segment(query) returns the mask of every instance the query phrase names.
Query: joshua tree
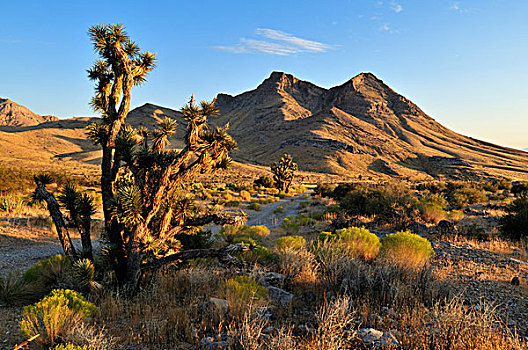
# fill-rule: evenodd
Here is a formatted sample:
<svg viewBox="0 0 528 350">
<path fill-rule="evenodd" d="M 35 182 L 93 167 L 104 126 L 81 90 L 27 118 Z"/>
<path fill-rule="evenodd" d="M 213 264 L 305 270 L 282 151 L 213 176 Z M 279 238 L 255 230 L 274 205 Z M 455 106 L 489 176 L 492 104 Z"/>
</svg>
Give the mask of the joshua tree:
<svg viewBox="0 0 528 350">
<path fill-rule="evenodd" d="M 279 191 L 288 192 L 294 177 L 294 173 L 297 169 L 297 164 L 293 162 L 292 156 L 288 154 L 284 154 L 280 161 L 271 165 L 271 171 L 274 175 L 274 180 L 277 187 Z"/>
<path fill-rule="evenodd" d="M 198 174 L 208 173 L 228 166 L 230 162 L 229 152 L 238 147 L 235 141 L 227 132 L 229 126 L 209 128 L 206 120 L 219 114 L 213 102 L 203 101 L 196 105 L 193 96 L 187 105 L 180 110 L 187 123 L 183 149 L 179 151 L 166 149 L 169 137 L 175 134 L 178 124 L 176 120 L 165 118 L 156 130 L 135 129 L 125 123 L 130 104 L 131 88 L 144 82 L 149 71 L 154 68 L 155 54 L 147 52 L 142 53 L 125 31 L 122 25 L 98 25 L 90 28 L 89 33 L 96 51 L 101 57 L 88 72 L 89 78 L 96 81 L 96 92 L 91 102 L 94 109 L 102 113 L 102 119 L 88 127 L 88 135 L 95 144 L 101 145 L 103 153 L 101 165 L 101 185 L 106 234 L 108 245 L 117 279 L 131 291 L 136 289 L 142 270 L 158 267 L 168 262 L 202 256 L 216 256 L 223 260 L 232 260 L 231 252 L 245 248 L 241 245 L 217 249 L 207 249 L 181 252 L 176 235 L 195 232 L 197 227 L 213 222 L 217 224 L 235 223 L 240 219 L 224 217 L 211 210 L 196 208 L 192 200 L 183 190 L 184 185 Z"/>
</svg>

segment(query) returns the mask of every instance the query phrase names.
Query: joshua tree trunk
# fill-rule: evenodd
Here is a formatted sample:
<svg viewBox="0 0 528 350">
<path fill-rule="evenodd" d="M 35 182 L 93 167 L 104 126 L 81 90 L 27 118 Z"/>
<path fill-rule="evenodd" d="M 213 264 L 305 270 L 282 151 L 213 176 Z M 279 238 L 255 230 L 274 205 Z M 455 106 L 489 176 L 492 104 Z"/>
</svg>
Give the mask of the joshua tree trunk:
<svg viewBox="0 0 528 350">
<path fill-rule="evenodd" d="M 47 204 L 48 211 L 49 211 L 56 228 L 59 239 L 65 254 L 73 260 L 77 259 L 77 253 L 73 244 L 64 220 L 59 204 L 54 196 L 45 189 L 44 185 L 40 184 L 36 187 L 35 193 L 36 197 L 45 201 Z"/>
</svg>

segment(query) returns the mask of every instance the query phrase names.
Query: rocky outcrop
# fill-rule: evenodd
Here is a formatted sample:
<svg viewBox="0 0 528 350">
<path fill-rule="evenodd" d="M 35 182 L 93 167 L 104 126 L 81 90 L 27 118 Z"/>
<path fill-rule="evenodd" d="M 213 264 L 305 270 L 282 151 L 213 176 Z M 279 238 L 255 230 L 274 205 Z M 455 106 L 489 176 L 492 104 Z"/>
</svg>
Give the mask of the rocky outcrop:
<svg viewBox="0 0 528 350">
<path fill-rule="evenodd" d="M 47 122 L 53 121 L 57 121 L 59 119 L 54 116 L 42 116 L 32 112 L 27 108 L 16 103 L 8 99 L 0 98 L 0 126 L 32 126 Z"/>
</svg>

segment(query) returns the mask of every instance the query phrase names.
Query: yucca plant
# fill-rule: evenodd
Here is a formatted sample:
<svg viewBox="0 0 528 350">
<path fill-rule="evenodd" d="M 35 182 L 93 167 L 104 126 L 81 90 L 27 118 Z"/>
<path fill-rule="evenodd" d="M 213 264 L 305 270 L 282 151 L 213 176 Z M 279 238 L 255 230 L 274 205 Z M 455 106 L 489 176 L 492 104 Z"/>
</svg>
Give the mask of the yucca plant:
<svg viewBox="0 0 528 350">
<path fill-rule="evenodd" d="M 274 179 L 277 189 L 281 192 L 288 192 L 291 185 L 293 181 L 295 172 L 298 168 L 297 164 L 293 162 L 292 156 L 288 154 L 284 154 L 280 161 L 271 165 L 271 171 L 274 175 L 273 179 Z"/>
<path fill-rule="evenodd" d="M 180 246 L 174 238 L 178 235 L 197 232 L 197 228 L 211 222 L 219 224 L 236 223 L 238 219 L 223 217 L 212 210 L 196 208 L 193 198 L 185 195 L 183 185 L 198 174 L 210 173 L 228 166 L 231 161 L 229 153 L 237 147 L 237 143 L 228 133 L 228 126 L 210 128 L 207 123 L 208 118 L 218 116 L 219 112 L 214 102 L 203 101 L 197 104 L 193 97 L 180 111 L 187 124 L 184 148 L 178 151 L 168 149 L 169 139 L 177 131 L 178 121 L 164 117 L 156 130 L 136 129 L 126 124 L 126 117 L 129 111 L 132 87 L 143 83 L 151 70 L 155 67 L 156 55 L 149 52 L 142 52 L 126 32 L 122 24 L 94 25 L 88 30 L 94 49 L 100 57 L 88 71 L 88 77 L 95 82 L 95 94 L 91 101 L 92 107 L 102 115 L 101 120 L 87 127 L 87 134 L 94 143 L 102 147 L 101 186 L 106 239 L 111 249 L 104 250 L 113 256 L 106 260 L 111 262 L 119 283 L 130 291 L 135 291 L 144 268 L 151 268 L 179 259 L 178 250 Z M 68 209 L 70 203 L 83 203 L 83 197 L 78 198 L 74 190 L 68 188 L 68 195 L 63 198 L 71 217 L 81 216 L 81 209 L 75 206 Z M 197 256 L 209 254 L 230 260 L 227 250 L 221 253 L 217 251 L 197 252 Z M 73 246 L 64 246 L 69 256 L 76 261 L 77 255 Z M 51 216 L 59 218 L 58 231 L 65 229 L 56 210 Z M 36 187 L 44 187 L 41 180 Z M 53 196 L 47 193 L 50 203 Z"/>
</svg>

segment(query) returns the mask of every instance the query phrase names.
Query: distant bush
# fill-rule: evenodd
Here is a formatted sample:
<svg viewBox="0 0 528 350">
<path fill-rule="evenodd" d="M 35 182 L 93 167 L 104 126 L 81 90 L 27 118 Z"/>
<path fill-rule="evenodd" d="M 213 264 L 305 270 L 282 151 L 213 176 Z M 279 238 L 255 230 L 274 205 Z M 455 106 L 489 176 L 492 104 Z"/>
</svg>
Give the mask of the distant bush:
<svg viewBox="0 0 528 350">
<path fill-rule="evenodd" d="M 459 183 L 449 182 L 447 186 L 445 194 L 448 201 L 451 206 L 459 208 L 469 204 L 474 204 L 486 202 L 488 199 L 481 189 L 478 188 L 471 184 L 465 183 Z"/>
<path fill-rule="evenodd" d="M 80 346 L 69 343 L 67 344 L 61 344 L 57 345 L 52 348 L 49 349 L 52 350 L 94 350 L 94 348 L 89 347 L 85 345 L 84 346 Z"/>
<path fill-rule="evenodd" d="M 224 237 L 226 241 L 231 243 L 236 239 L 245 238 L 249 238 L 254 240 L 259 241 L 266 237 L 270 234 L 270 230 L 266 226 L 262 225 L 257 226 L 241 225 L 239 226 L 227 225 L 220 230 L 219 235 Z"/>
<path fill-rule="evenodd" d="M 516 196 L 519 196 L 524 193 L 528 193 L 528 183 L 524 182 L 516 182 L 512 184 L 510 191 L 510 192 Z"/>
<path fill-rule="evenodd" d="M 289 216 L 291 217 L 284 218 L 281 223 L 280 226 L 282 228 L 288 233 L 296 233 L 299 231 L 300 227 L 300 225 L 296 222 L 294 217 L 293 216 Z"/>
<path fill-rule="evenodd" d="M 6 195 L 4 196 L 0 196 L 0 212 L 6 212 L 10 213 L 19 211 L 20 210 L 24 207 L 24 202 L 20 196 L 12 195 Z"/>
<path fill-rule="evenodd" d="M 81 294 L 71 290 L 58 289 L 52 291 L 50 294 L 40 301 L 32 305 L 24 307 L 23 319 L 19 324 L 22 334 L 29 338 L 37 334 L 40 334 L 36 341 L 48 346 L 53 346 L 61 338 L 66 336 L 74 327 L 77 324 L 94 313 L 96 309 L 96 305 L 87 302 Z"/>
<path fill-rule="evenodd" d="M 260 211 L 261 209 L 260 204 L 256 202 L 255 202 L 248 204 L 248 209 L 256 211 Z"/>
<path fill-rule="evenodd" d="M 237 276 L 228 280 L 227 280 L 225 284 L 228 296 L 237 300 L 237 301 L 247 303 L 254 299 L 258 300 L 267 297 L 267 289 L 259 285 L 253 278 L 246 276 Z"/>
<path fill-rule="evenodd" d="M 274 187 L 274 181 L 272 177 L 270 176 L 260 176 L 259 178 L 254 181 L 254 185 L 258 187 L 270 188 Z"/>
<path fill-rule="evenodd" d="M 381 248 L 380 255 L 385 259 L 403 267 L 421 267 L 433 254 L 433 250 L 431 244 L 428 240 L 410 232 L 411 231 L 402 231 L 385 236 L 381 242 Z"/>
<path fill-rule="evenodd" d="M 411 192 L 405 186 L 392 183 L 388 183 L 372 187 L 361 187 L 346 194 L 340 201 L 340 205 L 348 215 L 353 216 L 363 215 L 370 216 L 374 216 L 379 223 L 386 224 L 390 224 L 396 227 L 404 227 L 414 220 L 417 214 L 416 204 L 417 200 Z"/>
<path fill-rule="evenodd" d="M 301 236 L 283 236 L 278 239 L 275 245 L 278 251 L 292 250 L 296 250 L 301 249 L 306 246 L 306 242 L 307 243 L 305 238 Z"/>
<path fill-rule="evenodd" d="M 507 214 L 502 217 L 499 222 L 500 226 L 500 231 L 505 235 L 511 238 L 516 239 L 520 239 L 528 236 L 528 195 L 525 193 L 516 199 L 509 205 L 506 208 Z"/>
<path fill-rule="evenodd" d="M 335 188 L 338 186 L 334 184 L 320 183 L 318 183 L 315 189 L 314 190 L 314 195 L 317 195 L 323 197 L 331 197 Z"/>
<path fill-rule="evenodd" d="M 277 207 L 273 212 L 277 214 L 278 213 L 283 213 L 284 211 L 284 207 L 282 206 L 277 206 Z"/>
<path fill-rule="evenodd" d="M 258 244 L 254 244 L 254 246 L 249 251 L 245 251 L 241 254 L 241 258 L 246 262 L 251 264 L 258 263 L 262 265 L 267 265 L 275 261 L 277 257 L 267 248 L 262 246 Z"/>
<path fill-rule="evenodd" d="M 245 201 L 249 201 L 251 198 L 251 194 L 247 191 L 246 190 L 242 190 L 241 192 L 240 190 L 240 195 L 241 199 Z"/>
<path fill-rule="evenodd" d="M 437 224 L 440 221 L 446 218 L 447 214 L 444 209 L 448 204 L 445 198 L 439 194 L 435 194 L 420 198 L 418 206 L 421 216 L 425 222 Z"/>
<path fill-rule="evenodd" d="M 227 207 L 238 207 L 240 204 L 240 202 L 236 200 L 231 200 L 227 201 L 224 205 Z"/>
<path fill-rule="evenodd" d="M 464 214 L 463 211 L 459 210 L 452 210 L 447 214 L 447 218 L 452 221 L 459 221 L 464 218 Z"/>
<path fill-rule="evenodd" d="M 211 236 L 211 232 L 208 230 L 198 230 L 190 234 L 186 232 L 185 233 L 177 234 L 174 238 L 180 242 L 183 249 L 200 249 L 209 248 L 212 243 Z"/>
<path fill-rule="evenodd" d="M 347 254 L 354 257 L 360 257 L 366 259 L 372 259 L 377 256 L 381 245 L 379 238 L 373 233 L 371 233 L 368 229 L 355 227 L 350 227 L 338 230 L 334 234 L 327 232 L 323 232 L 319 235 L 320 240 L 324 240 L 335 241 L 343 247 Z"/>
</svg>

